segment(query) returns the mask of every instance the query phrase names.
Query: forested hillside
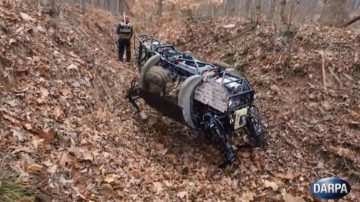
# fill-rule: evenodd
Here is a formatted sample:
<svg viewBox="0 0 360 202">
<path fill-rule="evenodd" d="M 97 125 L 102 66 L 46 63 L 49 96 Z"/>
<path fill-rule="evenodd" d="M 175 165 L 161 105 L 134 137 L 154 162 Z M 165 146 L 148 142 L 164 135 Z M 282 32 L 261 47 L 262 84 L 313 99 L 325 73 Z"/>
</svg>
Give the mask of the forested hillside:
<svg viewBox="0 0 360 202">
<path fill-rule="evenodd" d="M 221 1 L 154 1 L 136 0 L 120 1 L 90 0 L 74 1 L 0 0 L 0 201 L 287 201 L 291 202 L 318 201 L 310 192 L 309 185 L 320 178 L 336 176 L 346 180 L 351 184 L 352 190 L 342 201 L 358 201 L 360 197 L 360 27 L 356 17 L 360 15 L 360 1 L 354 0 L 342 1 L 260 1 L 235 0 Z M 149 117 L 145 122 L 139 119 L 125 96 L 133 78 L 139 77 L 134 48 L 137 42 L 132 44 L 133 59 L 129 64 L 118 61 L 116 44 L 117 38 L 114 28 L 123 18 L 124 13 L 129 16 L 136 34 L 149 34 L 192 54 L 205 61 L 222 61 L 232 66 L 252 84 L 256 93 L 256 102 L 264 118 L 269 145 L 265 148 L 240 147 L 247 142 L 241 131 L 232 137 L 237 149 L 236 163 L 225 168 L 219 168 L 218 163 L 223 159 L 220 151 L 199 133 L 165 117 L 142 101 L 140 106 Z"/>
</svg>

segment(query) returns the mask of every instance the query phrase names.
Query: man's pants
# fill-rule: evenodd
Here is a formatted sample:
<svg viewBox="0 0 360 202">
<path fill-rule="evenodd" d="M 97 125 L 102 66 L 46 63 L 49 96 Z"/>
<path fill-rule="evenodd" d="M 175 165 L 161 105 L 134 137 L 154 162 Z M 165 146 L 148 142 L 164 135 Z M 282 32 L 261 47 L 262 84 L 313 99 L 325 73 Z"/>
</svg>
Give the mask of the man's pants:
<svg viewBox="0 0 360 202">
<path fill-rule="evenodd" d="M 119 39 L 118 42 L 118 52 L 119 60 L 122 61 L 123 61 L 123 57 L 125 49 L 126 49 L 126 56 L 127 62 L 129 62 L 131 58 L 131 46 L 130 39 Z"/>
</svg>

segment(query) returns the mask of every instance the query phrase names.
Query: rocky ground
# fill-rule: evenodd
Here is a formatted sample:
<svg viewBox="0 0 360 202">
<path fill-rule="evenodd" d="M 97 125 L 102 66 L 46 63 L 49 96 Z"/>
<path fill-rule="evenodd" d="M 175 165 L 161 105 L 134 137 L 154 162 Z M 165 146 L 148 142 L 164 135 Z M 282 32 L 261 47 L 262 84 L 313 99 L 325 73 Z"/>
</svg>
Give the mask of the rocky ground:
<svg viewBox="0 0 360 202">
<path fill-rule="evenodd" d="M 309 184 L 320 178 L 332 176 L 342 177 L 351 183 L 353 190 L 343 201 L 357 201 L 360 197 L 360 101 L 360 36 L 353 29 L 323 28 L 311 25 L 287 29 L 261 24 L 256 26 L 228 19 L 215 19 L 203 21 L 190 20 L 183 22 L 167 22 L 162 26 L 175 27 L 170 30 L 160 26 L 136 28 L 151 33 L 169 42 L 175 43 L 183 50 L 189 50 L 204 60 L 221 60 L 232 64 L 247 77 L 257 91 L 257 101 L 264 115 L 268 129 L 270 146 L 266 149 L 239 148 L 237 164 L 221 170 L 216 165 L 221 159 L 219 152 L 195 132 L 164 118 L 144 106 L 150 117 L 147 123 L 138 122 L 125 98 L 126 90 L 137 73 L 135 64 L 124 65 L 117 62 L 112 28 L 118 21 L 108 13 L 91 8 L 83 15 L 78 7 L 59 6 L 60 16 L 43 15 L 37 6 L 29 2 L 0 1 L 0 137 L 0 170 L 16 172 L 20 183 L 29 188 L 38 200 L 47 201 L 205 201 L 316 201 L 309 191 Z M 223 28 L 229 24 L 235 24 L 234 28 Z M 243 141 L 242 132 L 236 139 Z M 323 69 L 326 77 L 324 86 Z"/>
</svg>

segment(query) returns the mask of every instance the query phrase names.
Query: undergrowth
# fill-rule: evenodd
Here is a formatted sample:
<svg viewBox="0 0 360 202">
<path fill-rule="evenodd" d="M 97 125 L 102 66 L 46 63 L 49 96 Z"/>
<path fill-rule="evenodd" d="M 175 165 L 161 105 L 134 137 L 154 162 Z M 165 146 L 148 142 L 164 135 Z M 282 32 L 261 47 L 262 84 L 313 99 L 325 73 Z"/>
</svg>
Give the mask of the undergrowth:
<svg viewBox="0 0 360 202">
<path fill-rule="evenodd" d="M 11 172 L 7 171 L 0 170 L 0 200 L 1 202 L 5 202 L 24 201 L 22 202 L 29 201 L 34 201 L 33 196 L 32 198 L 31 194 L 28 189 L 17 182 L 17 178 L 15 174 Z"/>
</svg>

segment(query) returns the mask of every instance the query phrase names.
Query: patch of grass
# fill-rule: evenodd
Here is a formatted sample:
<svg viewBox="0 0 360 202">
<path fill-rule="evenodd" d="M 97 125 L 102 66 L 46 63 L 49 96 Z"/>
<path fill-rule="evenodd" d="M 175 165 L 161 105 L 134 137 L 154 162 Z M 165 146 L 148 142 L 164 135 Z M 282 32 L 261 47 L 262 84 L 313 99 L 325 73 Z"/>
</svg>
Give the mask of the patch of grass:
<svg viewBox="0 0 360 202">
<path fill-rule="evenodd" d="M 288 64 L 284 67 L 283 67 L 281 72 L 286 76 L 289 77 L 294 77 L 298 76 L 299 77 L 303 77 L 307 75 L 308 74 L 306 68 L 302 66 L 291 66 Z"/>
<path fill-rule="evenodd" d="M 307 50 L 311 48 L 311 44 L 312 45 L 310 40 L 308 39 L 301 39 L 300 45 L 305 49 Z"/>
<path fill-rule="evenodd" d="M 295 37 L 297 31 L 296 30 L 296 29 L 290 26 L 286 26 L 281 32 L 280 30 L 279 36 L 291 38 Z"/>
<path fill-rule="evenodd" d="M 246 74 L 246 70 L 249 66 L 249 64 L 247 63 L 237 63 L 235 64 L 235 68 L 241 75 L 245 75 Z"/>
<path fill-rule="evenodd" d="M 253 47 L 253 44 L 248 44 L 250 45 L 246 45 L 240 53 L 241 56 L 245 56 L 249 54 L 249 53 Z"/>
<path fill-rule="evenodd" d="M 330 169 L 331 168 L 336 170 L 341 173 L 346 174 L 352 183 L 355 184 L 359 182 L 360 180 L 360 171 L 358 167 L 355 166 L 353 162 L 344 158 L 337 156 L 332 153 L 328 151 L 323 151 L 320 149 L 322 145 L 318 145 L 318 149 L 313 151 L 313 153 L 317 153 L 319 154 L 319 158 L 323 160 L 329 165 L 331 165 L 332 166 L 328 168 Z"/>
<path fill-rule="evenodd" d="M 0 201 L 3 202 L 24 201 L 34 201 L 33 197 L 30 196 L 31 194 L 28 189 L 24 187 L 17 182 L 16 181 L 16 177 L 14 173 L 4 171 L 0 171 Z"/>
<path fill-rule="evenodd" d="M 222 61 L 228 64 L 233 65 L 236 61 L 235 57 L 235 53 L 229 53 L 225 55 L 222 59 Z"/>
<path fill-rule="evenodd" d="M 354 171 L 349 177 L 351 180 L 353 184 L 355 184 L 360 183 L 360 172 L 358 172 Z"/>
<path fill-rule="evenodd" d="M 354 63 L 355 68 L 354 71 L 355 75 L 359 77 L 360 79 L 360 62 L 359 62 L 355 64 Z"/>
</svg>

